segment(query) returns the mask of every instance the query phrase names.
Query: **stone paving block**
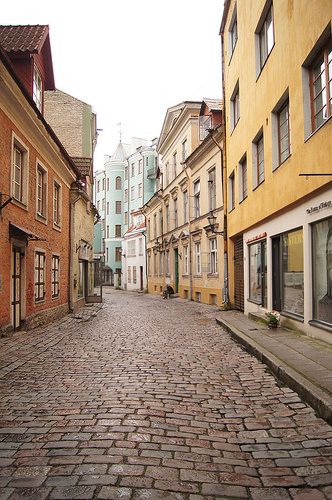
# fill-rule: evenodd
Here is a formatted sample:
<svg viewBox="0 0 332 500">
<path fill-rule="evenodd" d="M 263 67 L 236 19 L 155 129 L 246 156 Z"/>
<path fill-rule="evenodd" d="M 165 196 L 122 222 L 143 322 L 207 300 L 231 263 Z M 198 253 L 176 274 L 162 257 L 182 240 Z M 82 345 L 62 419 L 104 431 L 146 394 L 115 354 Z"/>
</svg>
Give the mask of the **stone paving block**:
<svg viewBox="0 0 332 500">
<path fill-rule="evenodd" d="M 100 491 L 97 497 L 98 499 L 113 500 L 130 500 L 131 498 L 132 493 L 132 489 L 123 487 L 117 487 L 103 486 Z"/>
</svg>

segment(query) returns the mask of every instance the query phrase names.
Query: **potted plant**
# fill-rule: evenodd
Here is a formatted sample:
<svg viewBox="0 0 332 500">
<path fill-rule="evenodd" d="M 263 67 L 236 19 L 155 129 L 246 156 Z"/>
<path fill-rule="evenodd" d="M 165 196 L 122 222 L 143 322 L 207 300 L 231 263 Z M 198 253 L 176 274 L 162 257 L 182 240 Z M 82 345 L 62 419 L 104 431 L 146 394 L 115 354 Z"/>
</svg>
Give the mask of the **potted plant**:
<svg viewBox="0 0 332 500">
<path fill-rule="evenodd" d="M 267 326 L 270 328 L 277 328 L 279 323 L 280 315 L 280 314 L 274 311 L 271 311 L 266 313 L 267 322 Z"/>
</svg>

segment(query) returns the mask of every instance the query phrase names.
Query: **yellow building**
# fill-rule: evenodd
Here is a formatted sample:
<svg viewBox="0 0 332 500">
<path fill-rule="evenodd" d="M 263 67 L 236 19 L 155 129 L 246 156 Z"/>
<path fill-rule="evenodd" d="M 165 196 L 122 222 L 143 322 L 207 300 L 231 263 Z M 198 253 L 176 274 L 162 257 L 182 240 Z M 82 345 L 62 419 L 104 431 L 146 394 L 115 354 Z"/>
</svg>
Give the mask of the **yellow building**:
<svg viewBox="0 0 332 500">
<path fill-rule="evenodd" d="M 262 314 L 271 309 L 281 312 L 282 321 L 313 336 L 331 341 L 332 325 L 332 116 L 332 52 L 331 29 L 332 5 L 331 0 L 318 0 L 304 4 L 300 1 L 226 0 L 221 27 L 225 118 L 225 153 L 227 172 L 227 208 L 230 296 L 233 305 L 246 313 Z"/>
<path fill-rule="evenodd" d="M 221 305 L 227 295 L 226 289 L 223 295 L 224 281 L 224 248 L 222 235 L 223 219 L 221 115 L 221 100 L 206 99 L 201 102 L 186 101 L 167 110 L 158 145 L 158 150 L 162 164 L 162 175 L 160 189 L 143 208 L 147 219 L 148 292 L 160 294 L 166 284 L 172 287 L 173 291 L 182 298 L 212 304 Z M 213 228 L 209 228 L 208 218 L 209 214 L 215 217 Z"/>
</svg>

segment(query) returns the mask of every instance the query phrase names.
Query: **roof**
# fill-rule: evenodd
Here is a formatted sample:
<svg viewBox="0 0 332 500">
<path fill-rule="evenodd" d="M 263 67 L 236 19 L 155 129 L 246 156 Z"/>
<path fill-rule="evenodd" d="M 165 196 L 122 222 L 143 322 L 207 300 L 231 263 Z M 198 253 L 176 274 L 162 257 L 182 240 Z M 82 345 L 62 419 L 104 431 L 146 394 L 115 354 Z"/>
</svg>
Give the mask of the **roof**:
<svg viewBox="0 0 332 500">
<path fill-rule="evenodd" d="M 222 101 L 223 100 L 219 99 L 203 98 L 203 103 L 205 103 L 207 107 L 211 110 L 215 110 L 220 111 L 222 110 Z"/>
<path fill-rule="evenodd" d="M 49 27 L 46 25 L 10 25 L 6 26 L 2 25 L 0 28 L 0 43 L 6 52 L 39 52 L 49 32 Z"/>
<path fill-rule="evenodd" d="M 121 141 L 119 143 L 115 151 L 112 155 L 111 158 L 111 162 L 123 162 L 127 159 L 128 155 L 124 146 Z"/>
</svg>

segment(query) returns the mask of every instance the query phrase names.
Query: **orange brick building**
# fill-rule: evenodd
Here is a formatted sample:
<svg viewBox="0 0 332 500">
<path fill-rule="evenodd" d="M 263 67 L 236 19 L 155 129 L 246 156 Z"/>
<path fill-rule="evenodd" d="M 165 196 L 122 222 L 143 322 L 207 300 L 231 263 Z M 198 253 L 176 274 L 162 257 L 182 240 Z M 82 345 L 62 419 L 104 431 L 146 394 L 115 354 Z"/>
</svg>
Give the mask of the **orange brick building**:
<svg viewBox="0 0 332 500">
<path fill-rule="evenodd" d="M 25 326 L 29 327 L 45 323 L 68 312 L 69 296 L 70 248 L 70 187 L 81 176 L 75 165 L 51 128 L 43 117 L 43 90 L 55 90 L 48 30 L 48 26 L 0 26 L 0 222 L 0 332 Z"/>
</svg>

